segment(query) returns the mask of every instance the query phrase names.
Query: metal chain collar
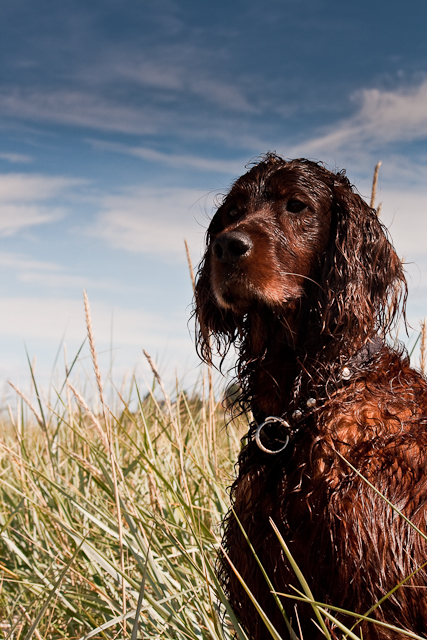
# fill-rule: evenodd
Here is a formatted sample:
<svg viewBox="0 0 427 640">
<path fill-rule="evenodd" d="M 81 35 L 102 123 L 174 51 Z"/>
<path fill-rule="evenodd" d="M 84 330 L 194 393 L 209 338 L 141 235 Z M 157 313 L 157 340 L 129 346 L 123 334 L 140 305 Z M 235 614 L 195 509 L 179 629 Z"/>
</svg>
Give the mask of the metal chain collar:
<svg viewBox="0 0 427 640">
<path fill-rule="evenodd" d="M 292 428 L 288 421 L 281 417 L 273 416 L 269 416 L 256 428 L 255 435 L 255 441 L 260 450 L 266 453 L 273 455 L 280 453 L 285 450 L 291 439 L 299 431 L 298 427 Z M 335 389 L 339 389 L 347 382 L 371 360 L 382 347 L 384 343 L 380 337 L 376 336 L 366 344 L 351 358 L 347 362 L 340 372 L 340 377 L 335 385 Z M 264 445 L 261 440 L 261 433 L 265 426 L 273 423 L 280 423 L 288 432 L 285 436 L 284 440 L 277 440 L 283 445 L 275 450 L 271 450 Z M 328 398 L 319 398 L 309 397 L 305 403 L 305 408 L 297 408 L 292 414 L 292 419 L 297 423 L 301 421 L 303 417 L 307 417 L 319 409 Z"/>
</svg>

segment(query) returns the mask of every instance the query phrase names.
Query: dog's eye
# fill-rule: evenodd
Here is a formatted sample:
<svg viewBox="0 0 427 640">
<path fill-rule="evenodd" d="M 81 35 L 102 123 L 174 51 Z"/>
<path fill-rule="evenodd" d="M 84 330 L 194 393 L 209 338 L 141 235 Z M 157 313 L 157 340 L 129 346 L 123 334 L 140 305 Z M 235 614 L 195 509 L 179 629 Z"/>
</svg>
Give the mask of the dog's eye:
<svg viewBox="0 0 427 640">
<path fill-rule="evenodd" d="M 304 203 L 296 199 L 291 199 L 287 202 L 286 206 L 286 210 L 292 213 L 298 213 L 303 210 L 306 206 Z"/>
<path fill-rule="evenodd" d="M 230 217 L 234 218 L 238 216 L 239 214 L 239 210 L 237 208 L 233 207 L 229 209 L 228 214 Z"/>
</svg>

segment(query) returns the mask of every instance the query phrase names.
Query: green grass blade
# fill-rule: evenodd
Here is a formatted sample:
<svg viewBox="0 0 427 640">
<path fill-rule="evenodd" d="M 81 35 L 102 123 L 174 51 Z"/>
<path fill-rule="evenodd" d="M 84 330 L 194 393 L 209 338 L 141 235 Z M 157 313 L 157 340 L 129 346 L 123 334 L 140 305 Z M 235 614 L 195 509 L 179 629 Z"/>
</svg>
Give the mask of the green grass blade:
<svg viewBox="0 0 427 640">
<path fill-rule="evenodd" d="M 52 588 L 49 594 L 41 608 L 36 618 L 30 628 L 26 636 L 25 635 L 25 640 L 30 640 L 35 632 L 40 621 L 51 601 L 58 589 L 64 577 L 68 571 L 75 559 L 80 549 L 81 544 L 79 547 L 77 547 L 73 555 L 61 573 L 58 579 Z"/>
<path fill-rule="evenodd" d="M 288 548 L 285 542 L 273 520 L 270 517 L 270 523 L 281 545 L 292 568 L 302 587 L 304 592 L 307 596 L 307 598 L 314 601 L 313 595 L 305 578 L 299 568 Z M 330 635 L 322 616 L 320 615 L 318 607 L 316 605 L 312 605 L 313 611 L 326 638 L 330 640 Z"/>
</svg>

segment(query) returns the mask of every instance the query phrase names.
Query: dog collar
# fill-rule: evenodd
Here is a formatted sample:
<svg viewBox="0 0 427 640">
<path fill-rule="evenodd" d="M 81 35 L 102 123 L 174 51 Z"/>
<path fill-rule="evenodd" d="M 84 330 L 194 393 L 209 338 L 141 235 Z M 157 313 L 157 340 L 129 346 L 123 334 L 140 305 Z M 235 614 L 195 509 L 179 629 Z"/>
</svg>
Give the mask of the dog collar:
<svg viewBox="0 0 427 640">
<path fill-rule="evenodd" d="M 366 366 L 380 350 L 383 346 L 383 341 L 378 335 L 371 339 L 347 361 L 345 365 L 341 368 L 338 379 L 328 382 L 325 388 L 327 395 L 322 398 L 309 397 L 306 401 L 298 406 L 293 412 L 291 416 L 291 421 L 297 425 L 292 427 L 288 420 L 283 417 L 271 416 L 266 417 L 260 425 L 257 425 L 255 432 L 255 441 L 260 450 L 266 453 L 274 455 L 280 453 L 285 450 L 289 443 L 296 435 L 300 430 L 298 423 L 321 408 L 333 392 L 341 388 L 358 373 L 364 370 Z M 282 445 L 279 449 L 272 450 L 266 447 L 261 440 L 261 435 L 262 431 L 266 425 L 275 423 L 281 425 L 285 430 L 285 437 L 277 442 Z"/>
</svg>

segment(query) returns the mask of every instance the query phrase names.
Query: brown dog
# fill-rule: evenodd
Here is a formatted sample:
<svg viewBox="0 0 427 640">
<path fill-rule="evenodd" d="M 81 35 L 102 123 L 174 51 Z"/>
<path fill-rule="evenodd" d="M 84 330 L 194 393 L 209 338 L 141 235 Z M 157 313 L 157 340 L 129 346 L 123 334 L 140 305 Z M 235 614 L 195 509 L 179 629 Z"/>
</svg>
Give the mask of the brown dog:
<svg viewBox="0 0 427 640">
<path fill-rule="evenodd" d="M 425 636 L 427 632 L 427 573 L 420 567 L 427 562 L 427 545 L 422 535 L 396 512 L 345 462 L 347 461 L 425 534 L 427 507 L 427 388 L 425 378 L 411 368 L 405 354 L 386 343 L 388 333 L 406 300 L 406 285 L 400 261 L 375 213 L 353 190 L 343 172 L 333 174 L 320 165 L 303 159 L 288 161 L 270 153 L 234 183 L 212 220 L 207 233 L 207 249 L 199 271 L 196 292 L 199 354 L 210 363 L 212 345 L 222 354 L 234 344 L 238 352 L 237 375 L 242 391 L 240 407 L 252 410 L 254 418 L 238 461 L 238 474 L 231 491 L 233 508 L 277 592 L 297 595 L 292 586 L 302 590 L 269 522 L 272 517 L 318 601 L 364 614 L 401 582 L 408 580 L 371 612 L 370 617 Z M 231 511 L 225 521 L 223 548 L 282 637 L 288 636 L 285 622 L 234 515 Z M 235 611 L 252 640 L 266 640 L 271 637 L 225 557 L 220 558 L 219 575 Z M 299 619 L 304 640 L 324 637 L 313 621 L 312 607 L 282 597 L 289 618 Z M 404 636 L 371 621 L 357 624 L 355 632 L 369 639 L 390 639 Z M 356 619 L 331 611 L 350 627 Z M 341 634 L 328 622 L 333 637 Z"/>
</svg>

